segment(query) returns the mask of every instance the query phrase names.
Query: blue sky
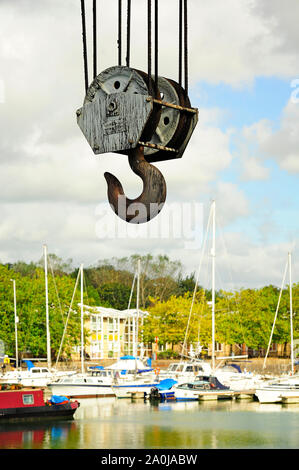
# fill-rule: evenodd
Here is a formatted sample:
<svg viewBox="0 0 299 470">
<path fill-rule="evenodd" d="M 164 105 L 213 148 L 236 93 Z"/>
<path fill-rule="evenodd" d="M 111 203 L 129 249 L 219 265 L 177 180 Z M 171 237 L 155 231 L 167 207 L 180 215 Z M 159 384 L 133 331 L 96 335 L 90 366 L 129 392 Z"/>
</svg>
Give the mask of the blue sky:
<svg viewBox="0 0 299 470">
<path fill-rule="evenodd" d="M 280 168 L 276 161 L 271 159 L 271 155 L 262 155 L 257 145 L 252 147 L 252 156 L 260 156 L 264 167 L 270 171 L 267 179 L 246 181 L 241 179 L 241 173 L 238 144 L 233 135 L 230 142 L 230 149 L 234 158 L 230 167 L 218 173 L 218 180 L 233 183 L 240 186 L 250 202 L 250 215 L 246 217 L 241 217 L 226 227 L 226 230 L 244 231 L 256 242 L 265 242 L 265 234 L 261 235 L 260 226 L 264 224 L 266 213 L 271 221 L 267 238 L 277 243 L 294 240 L 299 228 L 298 208 L 299 204 L 298 177 Z M 216 109 L 220 110 L 220 117 L 217 123 L 219 128 L 225 132 L 233 127 L 238 140 L 243 128 L 254 124 L 262 120 L 268 120 L 274 132 L 280 127 L 282 113 L 290 97 L 292 90 L 290 85 L 291 79 L 281 79 L 274 77 L 258 77 L 251 83 L 237 88 L 223 83 L 213 84 L 202 81 L 197 83 L 190 93 L 194 102 L 199 108 Z"/>
</svg>

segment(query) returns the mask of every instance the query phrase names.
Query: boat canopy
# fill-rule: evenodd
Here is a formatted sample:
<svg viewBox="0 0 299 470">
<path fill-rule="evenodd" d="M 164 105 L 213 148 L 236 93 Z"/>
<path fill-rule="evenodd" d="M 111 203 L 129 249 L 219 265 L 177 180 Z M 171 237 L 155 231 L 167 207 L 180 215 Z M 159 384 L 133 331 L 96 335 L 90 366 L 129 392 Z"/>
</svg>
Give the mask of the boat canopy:
<svg viewBox="0 0 299 470">
<path fill-rule="evenodd" d="M 23 358 L 23 362 L 25 362 L 29 371 L 34 367 L 35 367 L 32 361 L 24 359 Z"/>
<path fill-rule="evenodd" d="M 147 368 L 139 358 L 135 358 L 132 356 L 124 356 L 121 358 L 115 363 L 105 367 L 105 369 L 111 370 L 126 371 L 147 372 L 152 370 L 151 368 Z"/>
<path fill-rule="evenodd" d="M 171 389 L 173 385 L 177 383 L 177 381 L 173 379 L 168 378 L 161 381 L 156 387 L 159 390 L 167 390 Z"/>
</svg>

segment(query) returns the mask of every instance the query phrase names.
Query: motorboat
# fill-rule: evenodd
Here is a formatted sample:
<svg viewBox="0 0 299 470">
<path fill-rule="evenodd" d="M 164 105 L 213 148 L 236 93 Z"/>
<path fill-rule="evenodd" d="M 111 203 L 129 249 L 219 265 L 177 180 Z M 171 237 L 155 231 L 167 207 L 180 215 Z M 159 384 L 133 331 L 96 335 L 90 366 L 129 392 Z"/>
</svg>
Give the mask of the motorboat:
<svg viewBox="0 0 299 470">
<path fill-rule="evenodd" d="M 13 371 L 9 371 L 5 373 L 0 376 L 0 384 L 16 384 L 21 385 L 24 387 L 46 387 L 49 382 L 58 380 L 63 377 L 67 377 L 76 373 L 75 371 L 61 371 L 50 369 L 44 366 L 40 367 L 36 367 L 32 362 L 28 360 L 23 360 L 27 365 L 27 370 L 23 370 L 15 369 Z"/>
<path fill-rule="evenodd" d="M 200 395 L 204 393 L 207 394 L 207 392 L 211 393 L 217 396 L 217 393 L 230 390 L 229 388 L 220 383 L 216 377 L 208 375 L 209 376 L 201 376 L 196 376 L 195 380 L 180 382 L 182 383 L 174 382 L 170 387 L 166 387 L 167 384 L 163 384 L 159 385 L 151 390 L 150 397 L 152 401 L 156 400 L 163 401 L 167 400 L 186 401 L 191 401 L 198 400 Z M 165 382 L 168 380 L 166 378 Z"/>
<path fill-rule="evenodd" d="M 77 398 L 104 397 L 115 396 L 111 386 L 113 382 L 114 378 L 113 372 L 104 370 L 102 371 L 95 371 L 90 374 L 78 374 L 71 376 L 62 378 L 56 382 L 48 383 L 48 387 L 51 391 L 52 394 L 64 395 L 68 397 Z"/>
<path fill-rule="evenodd" d="M 267 384 L 262 387 L 256 389 L 255 394 L 258 399 L 260 403 L 280 403 L 284 402 L 284 399 L 293 398 L 299 398 L 299 375 L 297 374 L 286 378 L 282 378 L 274 380 Z"/>
<path fill-rule="evenodd" d="M 242 370 L 239 364 L 232 363 L 228 363 L 221 367 L 215 369 L 214 374 L 217 378 L 223 385 L 228 386 L 232 390 L 236 391 L 245 390 L 254 390 L 258 387 L 264 385 L 265 381 L 264 377 L 260 375 L 246 370 Z"/>
<path fill-rule="evenodd" d="M 125 381 L 119 380 L 114 384 L 111 387 L 114 393 L 117 398 L 131 398 L 133 394 L 136 396 L 144 397 L 150 393 L 151 389 L 159 384 L 161 382 L 157 376 L 153 378 L 149 377 L 139 376 L 132 380 Z"/>
<path fill-rule="evenodd" d="M 119 360 L 107 367 L 99 366 L 88 366 L 88 373 L 81 373 L 68 377 L 64 377 L 57 381 L 47 384 L 53 393 L 63 394 L 67 396 L 79 398 L 88 397 L 95 397 L 118 396 L 117 391 L 136 385 L 149 384 L 155 384 L 153 369 L 146 367 L 141 360 L 132 356 L 122 356 Z"/>
<path fill-rule="evenodd" d="M 209 374 L 211 372 L 211 368 L 209 364 L 203 361 L 197 360 L 199 361 L 185 361 L 183 360 L 171 363 L 170 363 L 167 369 L 159 372 L 159 376 L 161 379 L 166 378 L 171 378 L 175 380 L 195 379 L 196 376 L 201 373 L 205 374 Z"/>
</svg>

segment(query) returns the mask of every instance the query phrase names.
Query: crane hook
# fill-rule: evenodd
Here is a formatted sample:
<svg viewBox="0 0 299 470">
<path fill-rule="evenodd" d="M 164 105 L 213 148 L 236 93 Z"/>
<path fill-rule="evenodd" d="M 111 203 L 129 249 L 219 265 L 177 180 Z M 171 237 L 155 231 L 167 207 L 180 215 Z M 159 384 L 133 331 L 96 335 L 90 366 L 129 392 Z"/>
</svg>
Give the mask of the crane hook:
<svg viewBox="0 0 299 470">
<path fill-rule="evenodd" d="M 140 196 L 135 199 L 130 199 L 125 196 L 121 183 L 115 176 L 107 172 L 104 174 L 108 187 L 107 195 L 112 209 L 119 217 L 128 222 L 138 224 L 147 222 L 155 217 L 162 210 L 166 197 L 166 183 L 162 174 L 157 168 L 146 161 L 144 155 L 144 146 L 137 146 L 136 148 L 129 150 L 128 154 L 130 166 L 133 172 L 139 176 L 143 182 L 143 190 Z"/>
</svg>

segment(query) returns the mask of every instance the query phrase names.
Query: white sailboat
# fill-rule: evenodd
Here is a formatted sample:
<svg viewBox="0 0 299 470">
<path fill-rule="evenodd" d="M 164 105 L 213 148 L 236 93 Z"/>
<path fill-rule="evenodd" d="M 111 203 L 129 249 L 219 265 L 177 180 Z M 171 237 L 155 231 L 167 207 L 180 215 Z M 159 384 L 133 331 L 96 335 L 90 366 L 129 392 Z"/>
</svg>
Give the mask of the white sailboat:
<svg viewBox="0 0 299 470">
<path fill-rule="evenodd" d="M 192 383 L 197 376 L 207 376 L 216 377 L 224 386 L 228 386 L 232 390 L 236 391 L 245 390 L 252 390 L 262 383 L 262 377 L 253 373 L 241 371 L 239 368 L 216 366 L 215 341 L 215 279 L 216 245 L 216 202 L 212 201 L 209 215 L 207 225 L 197 276 L 190 309 L 183 347 L 182 356 L 186 349 L 188 330 L 196 293 L 199 281 L 199 277 L 200 273 L 209 232 L 212 231 L 212 246 L 211 250 L 212 266 L 212 299 L 211 303 L 212 317 L 212 336 L 211 341 L 212 345 L 211 358 L 211 363 L 206 361 L 196 360 L 189 361 L 183 360 L 169 366 L 169 369 L 162 374 L 163 377 L 171 377 L 177 380 L 181 383 L 187 379 Z M 234 356 L 234 359 L 242 357 L 243 358 L 248 356 Z"/>
<path fill-rule="evenodd" d="M 48 267 L 47 246 L 43 245 L 44 261 L 45 283 L 46 324 L 47 346 L 47 366 L 36 367 L 30 360 L 24 360 L 27 364 L 27 370 L 19 369 L 17 325 L 19 321 L 17 314 L 16 289 L 16 283 L 13 279 L 14 299 L 15 325 L 15 331 L 16 367 L 13 371 L 9 371 L 1 375 L 0 376 L 0 383 L 2 383 L 13 385 L 17 384 L 24 387 L 46 387 L 48 382 L 57 380 L 60 378 L 75 374 L 75 371 L 60 371 L 52 367 L 51 362 L 50 331 L 49 324 L 48 292 Z"/>
<path fill-rule="evenodd" d="M 290 324 L 291 346 L 290 362 L 291 368 L 289 376 L 282 376 L 268 383 L 264 386 L 257 389 L 255 393 L 260 403 L 280 403 L 292 399 L 293 402 L 299 402 L 299 375 L 294 373 L 294 351 L 293 328 L 293 317 L 292 294 L 292 272 L 291 253 L 288 253 L 288 258 L 285 269 L 276 310 L 273 323 L 267 350 L 264 361 L 264 369 L 266 366 L 266 362 L 272 341 L 272 338 L 277 317 L 282 293 L 287 271 L 288 268 L 289 272 L 289 280 L 290 302 Z"/>
</svg>

